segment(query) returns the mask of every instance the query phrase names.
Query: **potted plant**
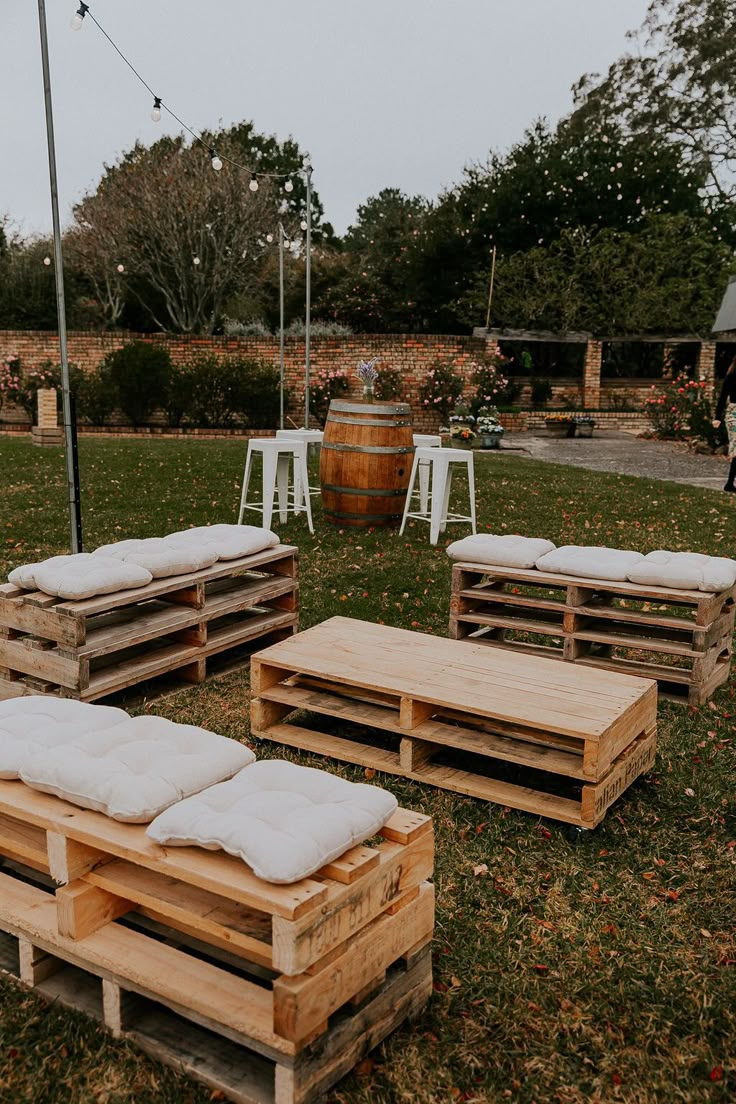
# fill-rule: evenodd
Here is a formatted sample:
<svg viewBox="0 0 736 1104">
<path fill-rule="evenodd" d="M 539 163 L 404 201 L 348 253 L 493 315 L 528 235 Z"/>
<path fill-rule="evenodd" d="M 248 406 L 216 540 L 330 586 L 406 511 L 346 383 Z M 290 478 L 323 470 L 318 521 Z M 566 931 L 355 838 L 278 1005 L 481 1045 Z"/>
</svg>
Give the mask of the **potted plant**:
<svg viewBox="0 0 736 1104">
<path fill-rule="evenodd" d="M 478 438 L 479 447 L 486 449 L 498 449 L 504 433 L 504 427 L 500 424 L 497 407 L 485 406 L 479 409 L 475 426 L 475 431 Z"/>
<path fill-rule="evenodd" d="M 457 447 L 471 447 L 475 439 L 476 435 L 473 429 L 469 424 L 461 423 L 452 423 L 450 430 L 451 443 Z"/>
<path fill-rule="evenodd" d="M 550 436 L 561 438 L 574 435 L 575 429 L 575 422 L 572 415 L 564 413 L 560 413 L 550 415 L 545 418 L 546 429 Z"/>
<path fill-rule="evenodd" d="M 596 423 L 593 417 L 589 415 L 579 415 L 574 418 L 577 437 L 592 437 Z"/>
</svg>

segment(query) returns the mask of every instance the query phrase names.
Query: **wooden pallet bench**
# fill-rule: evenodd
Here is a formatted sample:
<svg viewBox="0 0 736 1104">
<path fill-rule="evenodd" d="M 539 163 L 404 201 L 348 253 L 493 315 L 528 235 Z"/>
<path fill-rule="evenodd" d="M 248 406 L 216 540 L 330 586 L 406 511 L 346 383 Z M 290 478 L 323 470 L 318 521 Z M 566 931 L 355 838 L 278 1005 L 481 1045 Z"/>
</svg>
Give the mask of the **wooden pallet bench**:
<svg viewBox="0 0 736 1104">
<path fill-rule="evenodd" d="M 467 641 L 453 641 L 338 617 L 255 654 L 251 661 L 251 731 L 257 737 L 423 782 L 587 828 L 595 827 L 622 792 L 654 763 L 657 693 L 654 682 L 604 671 L 594 672 L 531 656 L 513 655 Z"/>
<path fill-rule="evenodd" d="M 147 586 L 79 601 L 64 601 L 39 592 L 23 591 L 8 584 L 0 586 L 0 700 L 29 693 L 47 693 L 89 701 L 97 700 L 136 684 L 176 671 L 188 682 L 199 683 L 206 677 L 209 659 L 231 655 L 265 637 L 277 639 L 296 631 L 298 620 L 298 552 L 291 546 L 278 546 L 252 556 L 218 563 L 202 571 L 155 580 Z"/>
<path fill-rule="evenodd" d="M 115 1034 L 129 1036 L 149 1051 L 244 1104 L 305 1104 L 318 1098 L 403 1020 L 417 1015 L 431 993 L 431 940 L 434 920 L 432 823 L 428 817 L 400 809 L 385 825 L 376 844 L 355 847 L 311 877 L 289 886 L 260 881 L 238 858 L 193 847 L 163 848 L 147 839 L 143 826 L 122 824 L 12 781 L 1 781 L 0 798 L 0 966 L 46 997 L 92 1013 Z"/>
<path fill-rule="evenodd" d="M 578 664 L 657 679 L 661 696 L 693 707 L 707 701 L 730 674 L 736 604 L 736 587 L 718 594 L 600 580 L 469 563 L 457 563 L 453 565 L 449 636 L 453 639 L 470 639 L 520 652 L 559 658 Z"/>
</svg>

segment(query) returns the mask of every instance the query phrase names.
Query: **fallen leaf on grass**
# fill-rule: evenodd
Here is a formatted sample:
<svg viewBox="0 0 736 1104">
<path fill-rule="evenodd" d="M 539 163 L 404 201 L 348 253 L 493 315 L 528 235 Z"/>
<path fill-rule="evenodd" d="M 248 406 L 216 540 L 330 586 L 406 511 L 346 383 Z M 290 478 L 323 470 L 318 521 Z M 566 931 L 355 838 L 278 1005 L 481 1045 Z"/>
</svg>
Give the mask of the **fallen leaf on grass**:
<svg viewBox="0 0 736 1104">
<path fill-rule="evenodd" d="M 689 787 L 684 790 L 684 794 L 689 797 L 694 797 L 695 793 L 693 789 Z"/>
<path fill-rule="evenodd" d="M 472 868 L 474 877 L 484 876 L 488 874 L 488 867 L 486 863 L 476 865 Z"/>
<path fill-rule="evenodd" d="M 712 938 L 712 934 L 708 930 L 703 928 L 704 929 L 700 929 L 700 934 L 705 938 L 710 939 Z"/>
<path fill-rule="evenodd" d="M 714 1082 L 723 1080 L 724 1075 L 724 1071 L 722 1066 L 716 1066 L 711 1069 L 709 1075 L 709 1079 Z"/>
</svg>

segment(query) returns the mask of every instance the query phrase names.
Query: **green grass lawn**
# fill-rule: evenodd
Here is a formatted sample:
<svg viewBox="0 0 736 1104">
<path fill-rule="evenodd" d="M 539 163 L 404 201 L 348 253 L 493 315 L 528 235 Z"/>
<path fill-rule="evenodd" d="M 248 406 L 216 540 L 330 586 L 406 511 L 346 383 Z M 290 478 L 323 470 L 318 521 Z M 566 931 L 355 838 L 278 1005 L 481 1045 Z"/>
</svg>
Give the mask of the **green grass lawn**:
<svg viewBox="0 0 736 1104">
<path fill-rule="evenodd" d="M 437 831 L 435 995 L 420 1023 L 400 1031 L 334 1091 L 330 1100 L 355 1103 L 516 1100 L 522 1104 L 729 1102 L 736 1100 L 736 795 L 733 681 L 697 712 L 662 704 L 656 769 L 618 801 L 599 828 L 573 843 L 561 825 L 390 777 L 376 776 L 403 804 L 433 815 Z M 736 502 L 712 491 L 539 463 L 500 453 L 476 458 L 480 531 L 517 532 L 567 542 L 614 545 L 648 551 L 659 547 L 732 555 L 736 541 Z M 129 1045 L 115 1043 L 85 1019 L 46 1006 L 11 982 L 0 981 L 0 1101 L 46 1104 L 179 1104 L 211 1100 L 210 1092 L 151 1062 Z M 82 441 L 80 451 L 86 547 L 126 537 L 158 535 L 193 524 L 235 521 L 244 451 L 242 442 Z M 323 524 L 317 507 L 315 538 L 301 521 L 290 521 L 282 536 L 301 549 L 302 628 L 338 613 L 443 635 L 447 630 L 450 565 L 443 548 L 430 548 L 427 525 L 397 532 L 338 531 Z M 1 438 L 3 569 L 67 549 L 65 474 L 61 451 L 34 449 L 28 442 Z M 167 697 L 147 708 L 173 719 L 203 725 L 238 739 L 248 736 L 246 670 Z M 358 768 L 335 767 L 347 777 L 363 778 Z M 279 755 L 282 749 L 265 744 L 260 754 Z"/>
</svg>

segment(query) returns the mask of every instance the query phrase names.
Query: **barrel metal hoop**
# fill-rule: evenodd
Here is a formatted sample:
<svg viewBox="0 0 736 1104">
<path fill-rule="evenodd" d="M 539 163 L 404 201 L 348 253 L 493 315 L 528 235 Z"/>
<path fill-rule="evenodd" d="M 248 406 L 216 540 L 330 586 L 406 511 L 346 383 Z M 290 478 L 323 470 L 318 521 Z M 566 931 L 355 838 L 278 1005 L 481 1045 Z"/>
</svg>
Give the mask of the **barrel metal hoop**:
<svg viewBox="0 0 736 1104">
<path fill-rule="evenodd" d="M 399 427 L 402 428 L 411 427 L 412 423 L 408 420 L 391 420 L 346 418 L 336 417 L 330 414 L 328 419 L 331 424 L 343 424 L 355 426 L 375 426 L 389 428 Z"/>
<path fill-rule="evenodd" d="M 329 410 L 344 413 L 383 414 L 406 415 L 410 415 L 411 411 L 410 405 L 406 403 L 384 404 L 379 404 L 351 403 L 346 401 L 332 400 L 330 404 Z"/>
<path fill-rule="evenodd" d="M 389 446 L 369 446 L 359 445 L 337 444 L 323 442 L 322 449 L 332 451 L 357 453 L 366 454 L 375 454 L 390 455 L 409 454 L 414 452 L 414 446 L 408 446 L 397 447 Z"/>
<path fill-rule="evenodd" d="M 343 495 L 356 495 L 370 497 L 405 497 L 407 492 L 406 488 L 400 489 L 385 489 L 346 487 L 322 483 L 321 491 Z"/>
<path fill-rule="evenodd" d="M 400 513 L 394 514 L 391 513 L 379 514 L 352 513 L 329 510 L 324 512 L 327 519 L 334 518 L 345 520 L 357 520 L 369 522 L 377 522 L 393 520 L 400 521 L 402 516 Z"/>
</svg>

